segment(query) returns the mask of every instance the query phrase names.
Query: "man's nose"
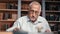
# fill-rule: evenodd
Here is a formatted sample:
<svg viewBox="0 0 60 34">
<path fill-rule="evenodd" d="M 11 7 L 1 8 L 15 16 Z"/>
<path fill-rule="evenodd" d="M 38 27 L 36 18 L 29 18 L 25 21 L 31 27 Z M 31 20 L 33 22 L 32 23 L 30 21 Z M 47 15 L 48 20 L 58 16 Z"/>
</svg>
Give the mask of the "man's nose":
<svg viewBox="0 0 60 34">
<path fill-rule="evenodd" d="M 33 16 L 35 16 L 35 12 L 34 11 Z"/>
</svg>

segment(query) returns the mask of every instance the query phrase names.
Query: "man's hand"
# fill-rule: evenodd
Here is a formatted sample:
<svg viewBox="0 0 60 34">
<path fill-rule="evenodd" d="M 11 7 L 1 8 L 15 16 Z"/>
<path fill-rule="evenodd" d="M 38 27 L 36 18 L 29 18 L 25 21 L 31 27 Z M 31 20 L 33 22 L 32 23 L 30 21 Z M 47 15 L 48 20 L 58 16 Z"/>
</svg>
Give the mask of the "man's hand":
<svg viewBox="0 0 60 34">
<path fill-rule="evenodd" d="M 40 23 L 36 25 L 38 26 L 36 27 L 39 33 L 40 31 L 41 33 L 41 29 L 43 29 L 42 24 Z"/>
<path fill-rule="evenodd" d="M 41 32 L 41 29 L 44 29 L 41 27 L 36 28 L 38 29 L 38 32 Z"/>
<path fill-rule="evenodd" d="M 52 32 L 48 29 L 46 30 L 44 31 L 46 32 Z"/>
<path fill-rule="evenodd" d="M 14 31 L 19 31 L 20 29 L 19 28 L 15 28 Z"/>
</svg>

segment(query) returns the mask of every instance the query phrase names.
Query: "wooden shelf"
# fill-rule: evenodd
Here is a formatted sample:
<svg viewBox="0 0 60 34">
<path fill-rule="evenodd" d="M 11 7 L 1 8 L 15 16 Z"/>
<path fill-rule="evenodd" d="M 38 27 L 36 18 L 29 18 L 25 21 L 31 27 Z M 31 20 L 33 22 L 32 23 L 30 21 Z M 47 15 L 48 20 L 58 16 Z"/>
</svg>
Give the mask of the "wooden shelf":
<svg viewBox="0 0 60 34">
<path fill-rule="evenodd" d="M 13 34 L 13 32 L 12 32 L 0 31 L 0 34 Z"/>
<path fill-rule="evenodd" d="M 0 22 L 11 21 L 15 22 L 13 21 L 16 21 L 12 19 L 10 20 L 0 20 Z"/>
<path fill-rule="evenodd" d="M 19 10 L 15 9 L 0 9 L 0 11 L 14 11 L 14 12 Z M 22 11 L 29 11 L 27 10 L 23 10 L 25 9 L 21 10 Z"/>
<path fill-rule="evenodd" d="M 0 21 L 0 28 L 1 30 L 0 31 L 5 31 L 4 28 L 3 26 L 2 28 L 2 25 L 7 24 L 9 27 L 10 28 L 16 20 L 17 19 L 17 15 L 18 9 L 17 10 L 18 0 L 0 0 L 0 18 L 1 16 Z M 5 19 L 6 16 L 7 19 Z M 13 8 L 11 9 L 8 8 Z M 7 13 L 9 14 L 6 14 Z"/>
<path fill-rule="evenodd" d="M 0 0 L 0 3 L 17 3 L 19 1 L 17 0 Z"/>
<path fill-rule="evenodd" d="M 50 10 L 46 10 L 46 12 L 60 12 L 60 11 L 56 11 Z"/>
<path fill-rule="evenodd" d="M 47 2 L 60 2 L 60 1 L 44 1 Z"/>
<path fill-rule="evenodd" d="M 0 11 L 19 11 L 16 9 L 0 9 Z"/>
<path fill-rule="evenodd" d="M 33 1 L 31 0 L 20 0 L 23 2 L 21 3 L 26 3 L 28 4 Z"/>
<path fill-rule="evenodd" d="M 29 2 L 33 0 L 31 0 L 22 0 L 20 1 Z"/>
<path fill-rule="evenodd" d="M 23 10 L 25 9 L 21 10 L 22 11 L 29 11 L 27 10 Z"/>
<path fill-rule="evenodd" d="M 21 0 L 22 2 L 23 4 L 23 2 L 28 3 L 29 3 L 35 0 Z M 42 0 L 36 0 L 34 1 L 42 2 Z"/>
<path fill-rule="evenodd" d="M 60 21 L 47 21 L 50 22 L 60 22 Z"/>
</svg>

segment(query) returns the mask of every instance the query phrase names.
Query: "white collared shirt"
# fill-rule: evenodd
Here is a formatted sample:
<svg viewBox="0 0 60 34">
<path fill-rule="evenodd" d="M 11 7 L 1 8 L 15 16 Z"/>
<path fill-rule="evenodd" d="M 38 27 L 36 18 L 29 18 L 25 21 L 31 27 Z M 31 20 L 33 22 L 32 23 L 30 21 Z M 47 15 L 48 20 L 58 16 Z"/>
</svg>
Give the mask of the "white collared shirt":
<svg viewBox="0 0 60 34">
<path fill-rule="evenodd" d="M 12 27 L 6 30 L 7 31 L 13 31 L 15 27 L 16 29 L 16 27 L 19 28 L 21 30 L 28 32 L 38 32 L 38 27 L 42 28 L 40 30 L 41 32 L 45 32 L 45 30 L 49 29 L 51 31 L 48 23 L 45 18 L 44 18 L 40 16 L 38 16 L 37 20 L 33 23 L 31 22 L 27 16 L 24 16 L 20 18 L 16 20 L 16 21 Z"/>
</svg>

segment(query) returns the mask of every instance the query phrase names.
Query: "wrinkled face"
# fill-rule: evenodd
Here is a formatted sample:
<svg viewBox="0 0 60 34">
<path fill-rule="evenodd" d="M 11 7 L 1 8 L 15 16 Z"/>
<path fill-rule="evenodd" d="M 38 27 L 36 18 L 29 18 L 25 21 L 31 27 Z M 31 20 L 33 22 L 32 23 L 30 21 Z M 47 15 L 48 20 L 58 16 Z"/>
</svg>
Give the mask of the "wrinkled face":
<svg viewBox="0 0 60 34">
<path fill-rule="evenodd" d="M 34 22 L 35 22 L 40 14 L 41 11 L 41 7 L 37 5 L 32 5 L 29 10 L 29 14 L 28 15 L 31 21 Z"/>
</svg>

